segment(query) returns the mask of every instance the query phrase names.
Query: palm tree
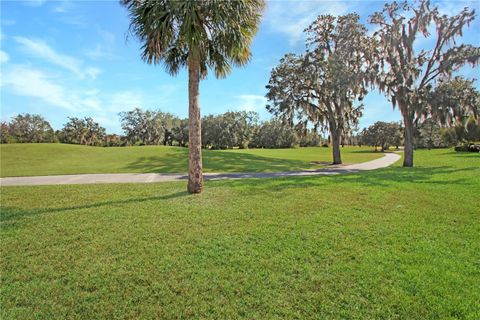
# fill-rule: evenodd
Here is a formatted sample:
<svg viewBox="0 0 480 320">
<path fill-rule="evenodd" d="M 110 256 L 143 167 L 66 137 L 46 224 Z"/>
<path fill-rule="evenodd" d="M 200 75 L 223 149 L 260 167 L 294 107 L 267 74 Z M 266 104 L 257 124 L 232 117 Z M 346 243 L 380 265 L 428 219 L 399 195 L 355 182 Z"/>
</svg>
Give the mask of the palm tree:
<svg viewBox="0 0 480 320">
<path fill-rule="evenodd" d="M 131 21 L 130 32 L 138 38 L 142 44 L 142 59 L 150 64 L 163 63 L 167 72 L 172 75 L 176 75 L 182 67 L 188 67 L 189 82 L 188 86 L 189 98 L 189 153 L 188 192 L 193 193 L 200 193 L 203 188 L 202 159 L 201 150 L 201 121 L 199 103 L 199 81 L 206 77 L 208 69 L 213 70 L 217 78 L 224 78 L 231 70 L 232 66 L 241 66 L 247 63 L 251 56 L 249 47 L 258 28 L 264 6 L 264 0 L 234 0 L 230 1 L 212 0 L 121 0 L 122 4 L 128 9 Z"/>
</svg>

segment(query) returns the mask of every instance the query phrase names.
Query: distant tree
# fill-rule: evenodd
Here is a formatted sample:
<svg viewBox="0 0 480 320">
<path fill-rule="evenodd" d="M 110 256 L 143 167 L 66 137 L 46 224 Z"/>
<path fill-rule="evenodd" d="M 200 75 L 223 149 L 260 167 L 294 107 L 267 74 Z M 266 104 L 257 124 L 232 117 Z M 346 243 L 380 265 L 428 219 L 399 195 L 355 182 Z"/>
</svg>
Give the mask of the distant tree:
<svg viewBox="0 0 480 320">
<path fill-rule="evenodd" d="M 377 121 L 372 125 L 362 131 L 361 136 L 362 144 L 367 145 L 373 146 L 377 151 L 377 147 L 381 147 L 382 152 L 386 150 L 391 146 L 395 146 L 398 148 L 400 143 L 398 139 L 400 133 L 402 128 L 400 124 L 393 122 L 386 123 L 388 122 Z"/>
<path fill-rule="evenodd" d="M 474 84 L 474 80 L 468 80 L 461 77 L 456 77 L 453 79 L 442 79 L 439 83 L 428 95 L 428 100 L 429 112 L 437 122 L 443 125 L 451 126 L 457 124 L 464 124 L 468 118 L 473 117 L 480 120 L 480 93 Z"/>
<path fill-rule="evenodd" d="M 445 146 L 454 146 L 467 143 L 480 142 L 480 125 L 477 118 L 476 120 L 472 115 L 470 118 L 464 119 L 462 123 L 456 123 L 455 125 L 445 128 L 441 128 L 439 131 L 442 141 Z"/>
<path fill-rule="evenodd" d="M 281 119 L 287 124 L 294 126 L 296 122 L 303 123 L 307 121 L 313 124 L 315 129 L 319 127 L 328 128 L 333 148 L 333 163 L 338 164 L 342 163 L 340 151 L 341 138 L 348 135 L 358 124 L 358 119 L 362 113 L 363 105 L 355 106 L 354 101 L 361 100 L 366 93 L 366 88 L 369 70 L 367 57 L 371 49 L 366 33 L 366 28 L 359 23 L 359 16 L 355 14 L 349 14 L 338 18 L 328 15 L 319 16 L 306 30 L 309 37 L 307 44 L 310 50 L 302 56 L 287 54 L 272 71 L 269 83 L 267 97 L 270 102 L 267 108 L 273 115 Z"/>
<path fill-rule="evenodd" d="M 105 141 L 104 145 L 108 147 L 116 147 L 125 146 L 127 142 L 125 138 L 125 137 L 115 134 L 107 134 L 104 139 Z"/>
<path fill-rule="evenodd" d="M 258 121 L 258 114 L 254 112 L 238 111 L 231 111 L 218 115 L 211 115 L 207 116 L 202 119 L 202 139 L 204 148 L 220 149 L 235 148 L 233 147 L 243 148 L 247 148 L 253 134 Z"/>
<path fill-rule="evenodd" d="M 156 115 L 157 121 L 157 122 L 160 126 L 163 132 L 163 134 L 162 141 L 163 145 L 172 145 L 173 143 L 173 128 L 179 125 L 180 121 L 180 119 L 174 115 L 170 113 L 166 113 L 158 111 Z"/>
<path fill-rule="evenodd" d="M 277 120 L 272 120 L 261 123 L 256 129 L 249 146 L 255 148 L 289 148 L 293 147 L 298 144 L 298 139 L 294 129 Z"/>
<path fill-rule="evenodd" d="M 119 113 L 122 128 L 124 131 L 127 141 L 131 144 L 154 145 L 162 144 L 166 136 L 165 131 L 165 127 L 170 126 L 167 123 L 170 115 L 166 116 L 158 111 L 143 110 L 139 108 L 132 109 L 134 110 Z"/>
<path fill-rule="evenodd" d="M 479 142 L 480 140 L 480 123 L 472 116 L 466 121 L 465 128 L 465 140 L 468 142 Z"/>
<path fill-rule="evenodd" d="M 391 145 L 396 147 L 395 148 L 398 150 L 401 144 L 402 146 L 403 142 L 403 136 L 404 136 L 403 132 L 403 128 L 401 124 L 401 123 L 396 124 L 398 125 L 397 130 L 396 130 L 394 135 L 391 139 Z"/>
<path fill-rule="evenodd" d="M 380 90 L 390 97 L 394 108 L 398 105 L 403 118 L 404 128 L 404 167 L 413 167 L 414 132 L 416 119 L 428 113 L 428 93 L 439 78 L 448 77 L 457 69 L 467 63 L 477 64 L 480 58 L 480 48 L 469 45 L 455 45 L 455 38 L 462 35 L 463 28 L 475 18 L 475 12 L 466 8 L 458 14 L 454 16 L 441 15 L 437 8 L 431 8 L 429 0 L 412 3 L 405 2 L 385 4 L 383 11 L 374 13 L 370 18 L 370 22 L 377 25 L 379 29 L 374 35 L 378 64 L 373 67 L 375 71 L 372 75 Z M 436 31 L 434 35 L 436 40 L 434 50 L 415 52 L 415 41 L 420 36 L 428 37 L 431 24 L 435 27 Z"/>
<path fill-rule="evenodd" d="M 418 148 L 429 148 L 427 149 L 445 147 L 444 140 L 441 134 L 441 128 L 439 124 L 433 118 L 428 118 L 423 121 L 417 125 L 417 129 L 414 134 L 414 146 Z"/>
<path fill-rule="evenodd" d="M 12 119 L 8 126 L 10 135 L 14 138 L 16 142 L 25 143 L 53 142 L 55 142 L 55 136 L 54 131 L 48 121 L 44 119 L 41 115 L 31 114 L 26 113 L 18 115 Z"/>
<path fill-rule="evenodd" d="M 122 129 L 129 144 L 157 144 L 160 139 L 161 135 L 159 131 L 161 127 L 154 125 L 154 115 L 149 111 L 144 111 L 139 108 L 132 109 L 134 110 L 119 113 L 120 120 Z"/>
<path fill-rule="evenodd" d="M 223 78 L 231 71 L 231 65 L 240 66 L 247 63 L 251 55 L 249 47 L 260 23 L 261 13 L 264 6 L 264 0 L 210 1 L 184 1 L 166 0 L 152 1 L 122 0 L 123 5 L 128 9 L 131 20 L 130 31 L 138 37 L 142 44 L 142 57 L 146 62 L 155 64 L 163 62 L 168 72 L 173 75 L 177 74 L 180 68 L 188 66 L 189 83 L 189 180 L 187 189 L 191 193 L 198 193 L 202 191 L 203 185 L 201 142 L 201 121 L 199 103 L 199 80 L 205 77 L 209 68 L 215 71 L 215 76 Z"/>
<path fill-rule="evenodd" d="M 300 147 L 308 147 L 319 146 L 322 144 L 323 140 L 319 133 L 314 129 L 313 128 L 309 129 L 307 128 L 300 136 L 297 130 L 296 132 L 299 139 L 299 143 Z"/>
<path fill-rule="evenodd" d="M 15 142 L 15 138 L 12 136 L 10 127 L 8 123 L 6 122 L 0 122 L 0 143 L 5 144 L 7 143 L 11 143 Z"/>
<path fill-rule="evenodd" d="M 360 136 L 360 144 L 362 145 L 371 146 L 375 147 L 376 152 L 377 151 L 378 143 L 376 138 L 378 137 L 373 133 L 373 131 L 372 130 L 368 128 L 365 128 L 361 131 Z"/>
<path fill-rule="evenodd" d="M 60 141 L 64 143 L 77 144 L 94 146 L 103 145 L 106 130 L 102 127 L 90 117 L 86 117 L 82 119 L 75 117 L 68 117 L 69 121 L 65 123 L 62 129 L 59 134 Z"/>
<path fill-rule="evenodd" d="M 247 148 L 250 141 L 253 135 L 258 122 L 259 117 L 258 113 L 251 111 L 237 111 L 235 112 L 231 111 L 223 114 L 222 116 L 223 120 L 229 123 L 228 130 L 229 130 L 227 134 L 231 135 L 234 142 L 233 146 L 240 148 Z"/>
<path fill-rule="evenodd" d="M 422 122 L 422 127 L 423 136 L 428 136 L 428 132 L 435 137 L 430 140 L 430 146 L 424 141 L 415 144 L 430 148 L 434 140 L 441 140 L 441 143 L 437 142 L 443 146 L 453 146 L 463 142 L 475 141 L 476 131 L 475 127 L 480 126 L 480 94 L 478 90 L 475 86 L 473 80 L 468 80 L 461 77 L 456 77 L 452 79 L 441 79 L 435 87 L 431 89 L 428 95 L 428 111 L 424 116 L 429 117 L 426 126 Z M 420 138 L 416 137 L 417 141 Z"/>
<path fill-rule="evenodd" d="M 209 115 L 202 118 L 202 143 L 203 147 L 207 148 L 216 149 L 224 149 L 233 147 L 235 142 L 234 137 L 228 130 L 228 124 L 221 116 Z"/>
<path fill-rule="evenodd" d="M 185 147 L 188 143 L 188 136 L 189 138 L 188 129 L 188 119 L 182 119 L 177 122 L 177 124 L 172 129 L 172 140 L 177 142 L 179 146 Z"/>
</svg>

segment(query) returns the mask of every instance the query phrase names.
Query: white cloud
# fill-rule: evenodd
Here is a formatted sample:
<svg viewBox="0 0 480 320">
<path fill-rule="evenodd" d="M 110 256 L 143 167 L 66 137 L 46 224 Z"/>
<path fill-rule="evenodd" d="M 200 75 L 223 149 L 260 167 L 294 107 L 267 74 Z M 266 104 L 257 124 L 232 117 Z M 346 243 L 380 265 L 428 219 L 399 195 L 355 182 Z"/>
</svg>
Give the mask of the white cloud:
<svg viewBox="0 0 480 320">
<path fill-rule="evenodd" d="M 105 110 L 112 112 L 119 112 L 132 109 L 136 107 L 142 107 L 144 108 L 148 106 L 144 105 L 145 101 L 144 95 L 141 92 L 132 90 L 127 90 L 125 91 L 121 91 L 110 94 L 105 97 Z"/>
<path fill-rule="evenodd" d="M 109 132 L 121 132 L 121 128 L 118 113 L 130 110 L 137 107 L 142 108 L 146 108 L 145 101 L 145 97 L 142 92 L 134 90 L 127 90 L 106 94 L 101 97 L 102 108 L 92 116 L 99 124 L 107 128 Z"/>
<path fill-rule="evenodd" d="M 238 106 L 241 110 L 250 111 L 260 111 L 264 109 L 267 103 L 267 98 L 263 96 L 259 95 L 252 95 L 247 94 L 243 95 L 240 95 L 235 97 L 239 102 Z"/>
<path fill-rule="evenodd" d="M 37 7 L 42 6 L 45 2 L 47 0 L 29 0 L 24 2 L 22 2 L 28 6 L 35 7 Z"/>
<path fill-rule="evenodd" d="M 49 104 L 69 110 L 74 110 L 74 106 L 67 99 L 65 91 L 62 87 L 50 81 L 46 75 L 42 72 L 25 66 L 16 65 L 18 66 L 13 66 L 4 71 L 4 73 L 1 79 L 1 85 L 9 88 L 15 95 L 27 96 L 40 99 Z"/>
<path fill-rule="evenodd" d="M 113 51 L 115 43 L 115 35 L 108 31 L 99 28 L 98 31 L 99 38 L 103 41 L 98 43 L 97 43 L 94 48 L 85 50 L 85 55 L 90 58 L 95 60 L 105 58 L 110 58 L 114 56 Z"/>
<path fill-rule="evenodd" d="M 52 75 L 28 65 L 8 65 L 3 72 L 0 85 L 4 88 L 16 95 L 36 98 L 43 102 L 49 106 L 57 107 L 77 113 L 79 112 L 92 111 L 98 112 L 102 110 L 102 98 L 99 90 L 93 89 L 86 89 L 71 84 L 61 78 Z"/>
<path fill-rule="evenodd" d="M 119 112 L 131 110 L 136 107 L 150 109 L 158 107 L 167 112 L 172 99 L 177 96 L 179 86 L 168 83 L 157 86 L 153 95 L 149 95 L 140 89 L 132 89 L 109 92 L 87 85 L 85 81 L 65 78 L 61 73 L 52 73 L 47 70 L 42 70 L 31 65 L 7 64 L 2 67 L 2 75 L 0 79 L 0 84 L 2 95 L 7 93 L 22 97 L 26 97 L 39 109 L 48 108 L 58 109 L 53 114 L 82 117 L 90 116 L 111 132 L 121 132 L 120 123 L 117 116 Z"/>
<path fill-rule="evenodd" d="M 73 4 L 72 2 L 68 0 L 65 0 L 58 3 L 53 7 L 52 11 L 56 13 L 64 13 L 69 11 L 73 8 Z"/>
<path fill-rule="evenodd" d="M 5 63 L 9 61 L 9 57 L 7 53 L 1 50 L 0 51 L 0 63 Z"/>
<path fill-rule="evenodd" d="M 87 76 L 93 79 L 99 74 L 100 70 L 92 67 L 85 67 L 82 61 L 74 57 L 56 52 L 55 50 L 43 41 L 39 40 L 33 40 L 28 38 L 16 36 L 18 37 L 13 37 L 16 42 L 22 45 L 23 50 L 30 55 L 43 59 L 50 63 L 61 67 L 72 72 L 81 78 L 83 78 Z"/>
<path fill-rule="evenodd" d="M 85 68 L 85 74 L 91 78 L 92 79 L 96 79 L 96 78 L 102 71 L 100 69 L 93 67 L 89 67 Z"/>
<path fill-rule="evenodd" d="M 102 126 L 107 128 L 107 133 L 117 133 L 121 132 L 121 125 L 117 115 L 115 116 L 94 116 L 94 120 L 100 124 Z"/>
<path fill-rule="evenodd" d="M 109 56 L 109 55 L 106 51 L 103 45 L 99 43 L 97 43 L 95 47 L 96 48 L 85 50 L 85 55 L 90 58 L 95 60 L 98 59 L 104 58 Z"/>
<path fill-rule="evenodd" d="M 282 33 L 288 36 L 290 45 L 294 45 L 304 38 L 303 30 L 320 14 L 330 14 L 335 16 L 345 14 L 349 8 L 346 2 L 338 1 L 300 1 L 296 2 L 290 1 L 271 1 L 267 3 L 267 8 L 265 16 L 265 20 L 268 26 L 273 30 Z"/>
</svg>

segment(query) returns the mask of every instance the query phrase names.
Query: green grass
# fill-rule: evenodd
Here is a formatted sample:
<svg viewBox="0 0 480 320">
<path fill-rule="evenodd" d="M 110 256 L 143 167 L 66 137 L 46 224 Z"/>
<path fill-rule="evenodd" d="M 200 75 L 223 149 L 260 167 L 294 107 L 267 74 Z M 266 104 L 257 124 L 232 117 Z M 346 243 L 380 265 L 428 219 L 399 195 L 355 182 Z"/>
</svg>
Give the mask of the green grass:
<svg viewBox="0 0 480 320">
<path fill-rule="evenodd" d="M 480 157 L 476 154 L 458 154 L 449 150 L 415 151 L 415 168 L 401 168 L 399 163 L 388 169 L 337 176 L 306 177 L 225 181 L 207 181 L 205 192 L 199 195 L 185 194 L 185 183 L 20 187 L 2 187 L 1 268 L 0 318 L 5 319 L 175 319 L 425 319 L 480 319 Z"/>
<path fill-rule="evenodd" d="M 188 152 L 186 148 L 175 147 L 153 146 L 114 148 L 93 147 L 61 144 L 9 144 L 0 146 L 1 164 L 1 176 L 28 176 L 91 173 L 122 173 L 126 172 L 141 173 L 149 172 L 182 173 L 187 172 Z M 264 172 L 315 169 L 324 166 L 321 162 L 332 162 L 332 153 L 330 148 L 316 148 L 282 149 L 257 149 L 217 151 L 213 150 L 204 150 L 203 155 L 204 167 L 206 172 Z M 368 161 L 382 156 L 380 153 L 372 152 L 372 148 L 345 147 L 342 151 L 342 156 L 345 163 L 355 163 Z"/>
</svg>

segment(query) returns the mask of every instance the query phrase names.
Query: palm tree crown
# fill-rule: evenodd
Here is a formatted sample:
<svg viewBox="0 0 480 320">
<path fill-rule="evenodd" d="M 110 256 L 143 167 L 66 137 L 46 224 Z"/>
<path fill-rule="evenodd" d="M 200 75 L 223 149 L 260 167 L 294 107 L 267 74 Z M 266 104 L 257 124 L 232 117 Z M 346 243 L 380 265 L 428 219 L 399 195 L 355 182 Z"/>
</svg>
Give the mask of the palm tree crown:
<svg viewBox="0 0 480 320">
<path fill-rule="evenodd" d="M 167 72 L 173 75 L 177 74 L 180 68 L 188 65 L 188 59 L 192 58 L 199 62 L 200 74 L 202 78 L 206 76 L 208 68 L 212 69 L 217 77 L 224 78 L 231 70 L 232 65 L 241 66 L 248 62 L 251 55 L 249 47 L 258 28 L 264 4 L 264 0 L 237 0 L 229 1 L 207 0 L 198 1 L 190 0 L 183 1 L 161 0 L 122 0 L 122 4 L 127 7 L 131 18 L 130 32 L 142 42 L 142 59 L 148 63 L 153 64 L 163 63 Z"/>
</svg>

